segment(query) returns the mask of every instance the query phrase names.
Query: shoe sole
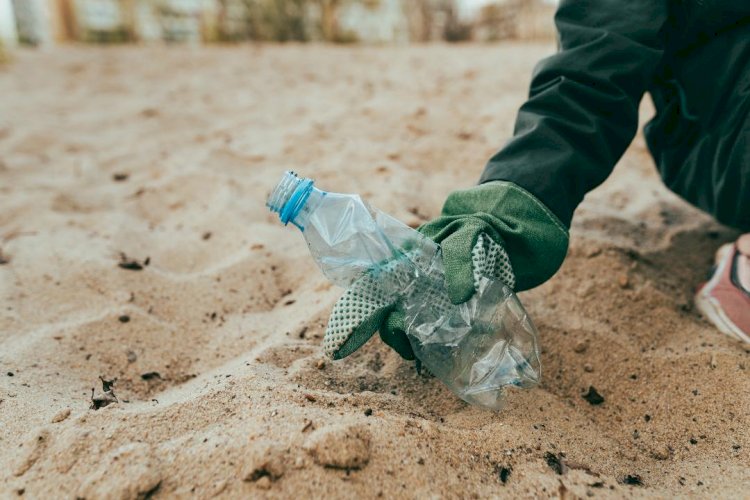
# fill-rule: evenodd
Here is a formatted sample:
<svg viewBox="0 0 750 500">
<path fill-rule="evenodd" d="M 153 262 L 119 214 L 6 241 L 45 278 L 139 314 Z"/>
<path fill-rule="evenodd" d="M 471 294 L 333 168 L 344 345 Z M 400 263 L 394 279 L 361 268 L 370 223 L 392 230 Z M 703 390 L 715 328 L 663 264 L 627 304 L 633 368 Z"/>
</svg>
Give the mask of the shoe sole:
<svg viewBox="0 0 750 500">
<path fill-rule="evenodd" d="M 705 284 L 699 292 L 695 296 L 694 301 L 700 313 L 723 333 L 738 340 L 750 343 L 750 337 L 741 330 L 726 314 L 717 300 L 709 295 L 719 282 L 724 269 L 728 262 L 726 258 L 722 258 L 716 271 L 709 282 Z"/>
</svg>

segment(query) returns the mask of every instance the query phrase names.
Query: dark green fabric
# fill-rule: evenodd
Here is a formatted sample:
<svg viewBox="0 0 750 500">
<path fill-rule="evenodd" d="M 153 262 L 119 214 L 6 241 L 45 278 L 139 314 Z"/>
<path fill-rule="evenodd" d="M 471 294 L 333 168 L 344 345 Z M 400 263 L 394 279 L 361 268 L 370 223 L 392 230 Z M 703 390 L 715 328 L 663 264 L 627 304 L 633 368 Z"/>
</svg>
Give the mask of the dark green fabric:
<svg viewBox="0 0 750 500">
<path fill-rule="evenodd" d="M 650 91 L 658 113 L 644 128 L 646 140 L 664 182 L 672 191 L 725 224 L 744 230 L 750 230 L 750 24 L 711 39 L 690 51 L 689 56 L 666 62 Z"/>
<path fill-rule="evenodd" d="M 357 350 L 369 340 L 372 336 L 388 318 L 389 314 L 393 311 L 395 304 L 390 304 L 386 306 L 378 309 L 371 315 L 364 320 L 352 333 L 334 355 L 334 359 L 341 359 L 348 356 Z"/>
<path fill-rule="evenodd" d="M 377 310 L 357 327 L 334 355 L 334 359 L 342 359 L 352 354 L 368 341 L 378 329 L 382 341 L 393 349 L 403 358 L 407 360 L 416 359 L 405 332 L 405 320 L 403 312 L 397 309 L 397 304 L 395 303 Z"/>
<path fill-rule="evenodd" d="M 456 191 L 450 194 L 445 203 L 440 217 L 420 227 L 419 231 L 440 244 L 446 275 L 446 284 L 451 300 L 455 303 L 463 303 L 474 294 L 474 284 L 471 253 L 480 233 L 484 233 L 503 246 L 508 254 L 516 279 L 515 291 L 522 291 L 535 287 L 550 278 L 559 268 L 566 255 L 568 243 L 568 233 L 560 221 L 538 200 L 528 192 L 509 182 L 492 182 L 464 190 Z"/>
<path fill-rule="evenodd" d="M 507 180 L 527 190 L 553 211 L 564 224 L 569 227 L 574 210 L 586 194 L 606 179 L 637 132 L 639 103 L 647 90 L 653 95 L 658 114 L 646 129 L 647 142 L 668 188 L 727 224 L 746 229 L 750 226 L 750 0 L 562 0 L 554 19 L 559 33 L 560 52 L 539 62 L 533 74 L 528 100 L 520 107 L 512 139 L 490 159 L 480 181 Z"/>
<path fill-rule="evenodd" d="M 414 353 L 405 333 L 405 319 L 404 312 L 397 308 L 388 316 L 386 322 L 380 327 L 380 335 L 382 340 L 399 354 L 403 358 L 409 360 L 415 359 Z"/>
</svg>

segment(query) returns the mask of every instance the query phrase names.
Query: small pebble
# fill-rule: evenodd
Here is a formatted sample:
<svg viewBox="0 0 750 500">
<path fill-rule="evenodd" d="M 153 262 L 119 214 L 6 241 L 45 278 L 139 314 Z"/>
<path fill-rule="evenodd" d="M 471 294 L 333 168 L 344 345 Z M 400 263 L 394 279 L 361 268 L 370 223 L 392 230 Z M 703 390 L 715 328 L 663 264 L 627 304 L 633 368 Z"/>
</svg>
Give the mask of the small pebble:
<svg viewBox="0 0 750 500">
<path fill-rule="evenodd" d="M 268 476 L 264 476 L 257 480 L 255 483 L 258 488 L 265 490 L 267 490 L 271 488 L 271 480 Z"/>
<path fill-rule="evenodd" d="M 586 363 L 583 368 L 585 369 L 583 370 L 590 373 L 594 371 L 594 369 L 592 365 L 588 363 Z"/>
<path fill-rule="evenodd" d="M 286 467 L 283 450 L 274 446 L 270 446 L 263 448 L 255 449 L 253 456 L 249 457 L 243 472 L 242 477 L 244 481 L 259 483 L 265 479 L 269 481 L 275 481 L 284 475 Z"/>
<path fill-rule="evenodd" d="M 576 343 L 574 347 L 574 352 L 578 353 L 582 353 L 586 351 L 588 347 L 588 342 L 584 340 L 581 340 Z"/>
<path fill-rule="evenodd" d="M 643 482 L 641 477 L 639 475 L 635 474 L 629 474 L 624 477 L 623 482 L 624 483 L 628 485 L 637 486 L 643 486 Z"/>
<path fill-rule="evenodd" d="M 118 448 L 105 456 L 97 457 L 96 464 L 88 471 L 77 492 L 69 497 L 82 498 L 148 498 L 166 479 L 170 477 L 156 450 L 152 446 L 142 443 L 129 443 Z"/>
<path fill-rule="evenodd" d="M 669 459 L 671 454 L 669 447 L 665 446 L 656 446 L 651 452 L 652 457 L 657 460 L 665 460 Z"/>
<path fill-rule="evenodd" d="M 627 288 L 629 284 L 629 279 L 627 275 L 620 275 L 618 279 L 618 283 L 621 288 Z"/>
<path fill-rule="evenodd" d="M 343 469 L 360 469 L 366 466 L 370 459 L 371 437 L 369 432 L 365 426 L 349 425 L 351 426 L 330 426 L 315 432 L 307 442 L 305 448 L 317 464 L 324 467 Z"/>
<path fill-rule="evenodd" d="M 605 402 L 604 397 L 591 385 L 588 390 L 582 397 L 592 405 L 599 405 Z"/>
<path fill-rule="evenodd" d="M 212 493 L 213 496 L 217 496 L 223 492 L 226 489 L 227 485 L 227 481 L 225 480 L 221 480 L 214 484 L 214 485 Z"/>
<path fill-rule="evenodd" d="M 71 408 L 66 408 L 62 410 L 61 410 L 52 418 L 51 422 L 54 423 L 58 423 L 66 419 L 70 416 L 71 412 Z"/>
</svg>

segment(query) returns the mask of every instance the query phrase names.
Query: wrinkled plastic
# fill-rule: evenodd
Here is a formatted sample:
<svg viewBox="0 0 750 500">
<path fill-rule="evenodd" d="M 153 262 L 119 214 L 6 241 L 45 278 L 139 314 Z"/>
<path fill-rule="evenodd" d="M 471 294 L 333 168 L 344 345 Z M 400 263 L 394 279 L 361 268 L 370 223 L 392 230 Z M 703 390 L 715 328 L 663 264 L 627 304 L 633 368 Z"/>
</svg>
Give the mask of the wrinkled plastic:
<svg viewBox="0 0 750 500">
<path fill-rule="evenodd" d="M 415 354 L 426 368 L 462 399 L 472 404 L 491 409 L 499 409 L 502 405 L 503 387 L 531 387 L 540 381 L 540 364 L 536 330 L 516 295 L 502 281 L 483 278 L 476 293 L 469 301 L 459 305 L 452 304 L 444 286 L 444 274 L 439 245 L 387 214 L 370 208 L 358 195 L 323 192 L 291 173 L 287 173 L 270 197 L 267 206 L 280 214 L 284 222 L 291 222 L 302 230 L 314 259 L 329 280 L 342 287 L 348 287 L 365 273 L 384 273 L 380 285 L 402 303 L 406 319 L 406 333 Z"/>
</svg>

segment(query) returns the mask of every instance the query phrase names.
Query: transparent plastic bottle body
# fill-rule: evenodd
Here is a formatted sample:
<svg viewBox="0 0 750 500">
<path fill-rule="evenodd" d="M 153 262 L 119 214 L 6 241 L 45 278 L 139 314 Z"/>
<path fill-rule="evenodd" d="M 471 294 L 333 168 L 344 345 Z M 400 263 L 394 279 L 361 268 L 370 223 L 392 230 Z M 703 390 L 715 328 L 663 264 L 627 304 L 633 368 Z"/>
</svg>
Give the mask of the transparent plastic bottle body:
<svg viewBox="0 0 750 500">
<path fill-rule="evenodd" d="M 501 281 L 482 278 L 478 290 L 470 300 L 460 305 L 452 305 L 444 286 L 444 274 L 439 245 L 384 212 L 371 209 L 358 195 L 322 192 L 313 186 L 312 182 L 287 172 L 269 198 L 267 205 L 286 223 L 291 222 L 301 229 L 314 259 L 328 279 L 339 286 L 348 287 L 365 273 L 384 273 L 379 285 L 402 304 L 406 319 L 406 333 L 415 354 L 427 369 L 466 402 L 490 409 L 499 409 L 502 405 L 502 391 L 505 386 L 529 387 L 539 383 L 540 367 L 536 330 L 515 294 Z"/>
</svg>

